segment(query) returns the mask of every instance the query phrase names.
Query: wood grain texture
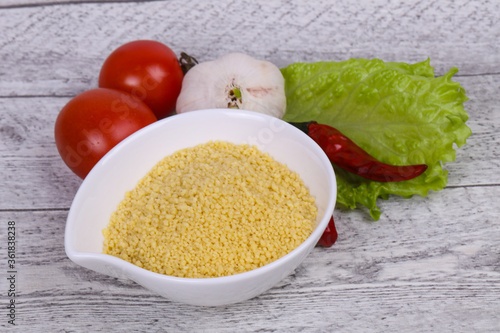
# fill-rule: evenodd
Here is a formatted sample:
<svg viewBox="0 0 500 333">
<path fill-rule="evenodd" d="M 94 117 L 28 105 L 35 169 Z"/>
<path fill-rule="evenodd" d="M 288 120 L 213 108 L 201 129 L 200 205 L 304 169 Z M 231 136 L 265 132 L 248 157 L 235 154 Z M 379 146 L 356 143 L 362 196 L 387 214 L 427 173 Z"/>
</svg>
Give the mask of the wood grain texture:
<svg viewBox="0 0 500 333">
<path fill-rule="evenodd" d="M 31 7 L 44 6 L 60 5 L 81 4 L 88 3 L 119 2 L 129 2 L 136 3 L 143 2 L 164 1 L 162 0 L 3 0 L 0 4 L 0 8 L 4 8 L 8 9 L 15 8 Z"/>
<path fill-rule="evenodd" d="M 28 207 L 32 209 L 57 208 L 68 208 L 81 182 L 66 166 L 60 157 L 55 145 L 54 134 L 54 123 L 60 109 L 68 102 L 70 98 L 55 98 L 33 97 L 31 98 L 0 98 L 0 105 L 1 115 L 0 120 L 0 178 L 2 182 L 3 191 L 0 191 L 0 209 L 22 209 Z"/>
<path fill-rule="evenodd" d="M 409 201 L 393 200 L 389 202 L 391 214 L 381 223 L 364 223 L 361 211 L 345 212 L 336 216 L 340 237 L 334 248 L 317 248 L 294 273 L 268 292 L 247 302 L 225 307 L 195 307 L 173 303 L 151 293 L 132 282 L 106 277 L 75 265 L 65 256 L 63 244 L 64 223 L 68 211 L 1 212 L 0 220 L 16 220 L 20 237 L 18 243 L 19 288 L 22 292 L 19 298 L 20 323 L 26 332 L 55 331 L 62 328 L 73 328 L 77 331 L 97 331 L 121 327 L 141 331 L 158 330 L 191 332 L 212 331 L 232 332 L 236 326 L 249 331 L 336 331 L 357 331 L 389 329 L 395 331 L 474 331 L 493 332 L 500 329 L 500 322 L 492 320 L 498 315 L 498 293 L 500 289 L 500 237 L 500 207 L 487 207 L 491 197 L 500 195 L 500 187 L 447 189 L 428 198 Z M 422 221 L 423 216 L 433 217 Z"/>
<path fill-rule="evenodd" d="M 199 2 L 187 0 L 156 1 L 30 0 L 5 0 L 0 3 L 0 183 L 0 318 L 0 331 L 37 332 L 318 332 L 500 332 L 500 178 L 500 94 L 500 3 L 485 1 L 326 1 L 237 1 Z M 444 190 L 409 199 L 394 197 L 379 203 L 383 213 L 380 221 L 373 223 L 365 210 L 334 211 L 340 240 L 331 249 L 316 248 L 295 272 L 266 293 L 249 301 L 225 307 L 195 307 L 171 302 L 152 293 L 133 282 L 100 275 L 73 264 L 64 253 L 64 226 L 71 202 L 81 182 L 62 162 L 54 145 L 53 126 L 58 112 L 72 96 L 97 85 L 98 71 L 106 55 L 119 45 L 133 39 L 153 39 L 165 42 L 176 52 L 186 51 L 201 60 L 210 60 L 232 51 L 244 52 L 283 66 L 296 61 L 343 60 L 353 57 L 378 58 L 388 61 L 418 62 L 430 58 L 438 76 L 455 66 L 461 71 L 453 78 L 462 84 L 470 99 L 465 105 L 470 117 L 468 124 L 473 132 L 466 146 L 457 150 L 457 161 L 446 165 L 449 172 L 448 186 Z M 6 222 L 16 221 L 17 232 L 18 298 L 17 326 L 13 328 L 6 322 L 7 282 Z"/>
<path fill-rule="evenodd" d="M 0 68 L 4 79 L 0 83 L 0 96 L 37 95 L 73 95 L 96 85 L 99 68 L 107 54 L 126 41 L 136 39 L 156 39 L 170 45 L 175 52 L 186 51 L 201 60 L 209 60 L 235 50 L 243 52 L 284 65 L 296 61 L 344 60 L 353 57 L 378 58 L 388 61 L 418 62 L 430 58 L 437 74 L 441 74 L 456 66 L 465 74 L 499 73 L 500 53 L 499 35 L 500 25 L 497 15 L 500 10 L 500 2 L 490 3 L 486 6 L 476 1 L 437 2 L 428 0 L 415 2 L 410 6 L 398 1 L 340 1 L 332 3 L 316 0 L 304 4 L 275 1 L 240 3 L 229 0 L 220 1 L 216 3 L 174 0 L 165 2 L 111 3 L 90 3 L 5 9 L 0 12 L 0 28 L 4 34 L 0 43 Z"/>
</svg>

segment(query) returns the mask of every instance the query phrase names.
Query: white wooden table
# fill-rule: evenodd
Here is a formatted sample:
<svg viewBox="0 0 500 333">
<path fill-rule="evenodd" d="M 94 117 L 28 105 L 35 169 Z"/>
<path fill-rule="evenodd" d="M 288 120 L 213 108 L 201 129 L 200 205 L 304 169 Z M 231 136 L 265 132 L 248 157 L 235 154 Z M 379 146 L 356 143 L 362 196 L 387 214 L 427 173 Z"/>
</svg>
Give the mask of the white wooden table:
<svg viewBox="0 0 500 333">
<path fill-rule="evenodd" d="M 500 332 L 500 82 L 500 3 L 496 1 L 384 1 L 277 1 L 273 0 L 200 2 L 190 0 L 152 1 L 16 0 L 1 0 L 0 8 L 0 331 L 15 330 L 22 332 L 133 332 L 234 332 L 238 331 L 289 332 Z M 195 307 L 171 302 L 148 291 L 132 282 L 103 276 L 75 265 L 66 257 L 63 245 L 65 222 L 71 202 L 81 182 L 63 163 L 56 151 L 52 127 L 59 110 L 76 94 L 97 86 L 97 75 L 104 58 L 117 46 L 134 39 L 156 39 L 168 45 L 177 53 L 185 51 L 203 61 L 213 59 L 231 51 L 240 51 L 282 66 L 295 61 L 344 60 L 352 57 L 379 58 L 386 61 L 418 62 L 430 58 L 438 76 L 455 66 L 461 71 L 453 78 L 464 86 L 470 100 L 466 104 L 473 133 L 466 146 L 458 150 L 456 162 L 448 164 L 449 179 L 447 188 L 423 198 L 404 199 L 395 197 L 379 203 L 383 213 L 379 222 L 373 222 L 364 210 L 334 211 L 340 240 L 330 249 L 317 248 L 295 272 L 274 288 L 257 298 L 227 307 Z M 7 245 L 9 220 L 16 228 L 15 280 L 10 282 Z M 15 299 L 15 327 L 8 323 L 10 299 Z M 14 286 L 15 298 L 7 295 Z"/>
</svg>

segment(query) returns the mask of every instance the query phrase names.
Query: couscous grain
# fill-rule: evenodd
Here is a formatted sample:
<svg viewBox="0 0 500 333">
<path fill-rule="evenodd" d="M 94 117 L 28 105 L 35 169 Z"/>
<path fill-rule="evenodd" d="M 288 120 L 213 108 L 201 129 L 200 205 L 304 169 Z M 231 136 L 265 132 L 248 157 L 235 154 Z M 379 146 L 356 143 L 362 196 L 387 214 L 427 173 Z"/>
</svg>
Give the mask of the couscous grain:
<svg viewBox="0 0 500 333">
<path fill-rule="evenodd" d="M 219 141 L 215 141 L 180 150 L 159 162 L 125 197 L 112 215 L 108 226 L 104 231 L 104 253 L 116 256 L 153 272 L 181 277 L 202 278 L 226 276 L 254 269 L 276 260 L 293 250 L 307 238 L 313 230 L 317 213 L 315 201 L 297 173 L 293 172 L 285 165 L 277 162 L 269 155 L 261 152 L 254 146 L 240 145 Z"/>
</svg>

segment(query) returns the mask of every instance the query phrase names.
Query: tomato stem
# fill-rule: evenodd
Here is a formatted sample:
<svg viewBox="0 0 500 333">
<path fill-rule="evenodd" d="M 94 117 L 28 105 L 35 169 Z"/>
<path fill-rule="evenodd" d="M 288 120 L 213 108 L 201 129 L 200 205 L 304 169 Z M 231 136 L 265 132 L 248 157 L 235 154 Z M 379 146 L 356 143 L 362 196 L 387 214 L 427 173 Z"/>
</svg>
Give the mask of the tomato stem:
<svg viewBox="0 0 500 333">
<path fill-rule="evenodd" d="M 184 74 L 185 75 L 191 68 L 195 66 L 199 63 L 196 58 L 193 57 L 189 55 L 184 52 L 181 52 L 181 54 L 179 60 L 180 65 Z"/>
</svg>

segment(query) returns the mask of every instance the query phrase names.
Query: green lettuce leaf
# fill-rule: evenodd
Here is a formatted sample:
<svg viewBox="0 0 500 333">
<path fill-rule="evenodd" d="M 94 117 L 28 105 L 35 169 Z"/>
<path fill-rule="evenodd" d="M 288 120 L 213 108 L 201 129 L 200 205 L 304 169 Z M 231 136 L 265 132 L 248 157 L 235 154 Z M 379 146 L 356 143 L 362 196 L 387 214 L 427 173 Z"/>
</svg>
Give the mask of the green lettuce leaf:
<svg viewBox="0 0 500 333">
<path fill-rule="evenodd" d="M 290 122 L 315 121 L 335 127 L 380 161 L 394 165 L 427 164 L 429 169 L 417 178 L 402 182 L 381 182 L 371 181 L 334 166 L 337 178 L 338 188 L 337 202 L 342 206 L 353 209 L 362 205 L 368 208 L 373 219 L 378 220 L 381 214 L 376 202 L 378 197 L 386 199 L 391 195 L 398 195 L 408 198 L 415 194 L 426 196 L 430 190 L 439 191 L 447 185 L 447 171 L 443 169 L 444 163 L 454 161 L 456 154 L 454 146 L 461 147 L 472 132 L 466 124 L 468 116 L 462 104 L 468 100 L 463 89 L 459 83 L 452 81 L 452 77 L 459 71 L 454 67 L 446 74 L 440 77 L 435 76 L 429 60 L 414 64 L 387 62 L 377 59 L 351 59 L 346 61 L 336 62 L 296 63 L 281 69 L 284 77 L 287 100 L 287 109 L 283 119 Z"/>
</svg>

